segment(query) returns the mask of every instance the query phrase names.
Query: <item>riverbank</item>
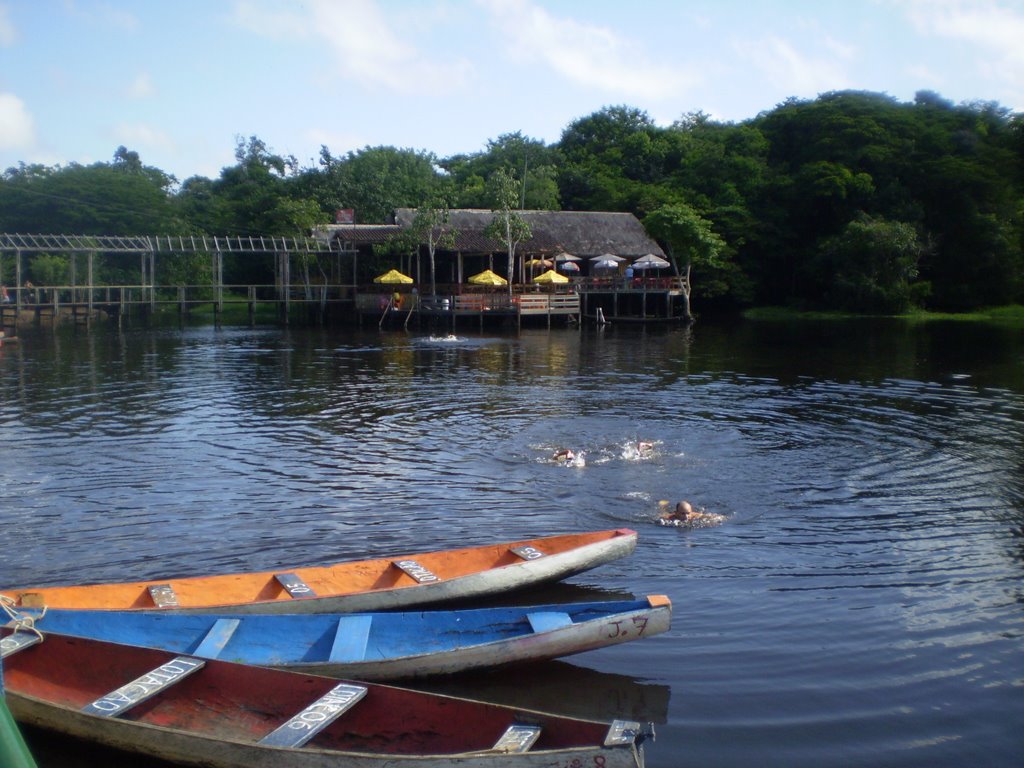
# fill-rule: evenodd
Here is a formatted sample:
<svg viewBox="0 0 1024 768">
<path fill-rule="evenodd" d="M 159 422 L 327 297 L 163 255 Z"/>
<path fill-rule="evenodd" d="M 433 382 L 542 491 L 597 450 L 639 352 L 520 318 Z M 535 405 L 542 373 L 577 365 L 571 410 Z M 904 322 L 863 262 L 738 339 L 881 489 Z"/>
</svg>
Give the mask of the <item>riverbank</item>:
<svg viewBox="0 0 1024 768">
<path fill-rule="evenodd" d="M 933 312 L 921 310 L 895 315 L 869 315 L 845 312 L 817 311 L 804 311 L 783 307 L 762 307 L 745 310 L 742 314 L 744 319 L 756 321 L 803 320 L 844 320 L 886 317 L 890 318 L 921 322 L 936 321 L 983 322 L 996 322 L 1024 326 L 1024 305 L 1008 305 L 962 313 Z"/>
</svg>

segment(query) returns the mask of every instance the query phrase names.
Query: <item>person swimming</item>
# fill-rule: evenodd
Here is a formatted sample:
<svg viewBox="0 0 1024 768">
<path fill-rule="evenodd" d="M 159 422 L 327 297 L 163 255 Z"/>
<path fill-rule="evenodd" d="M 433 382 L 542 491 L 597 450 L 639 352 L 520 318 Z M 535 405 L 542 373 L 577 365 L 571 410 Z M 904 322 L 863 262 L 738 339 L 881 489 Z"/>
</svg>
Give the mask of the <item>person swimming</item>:
<svg viewBox="0 0 1024 768">
<path fill-rule="evenodd" d="M 585 455 L 584 451 L 575 452 L 570 449 L 560 449 L 551 457 L 551 461 L 562 464 L 567 467 L 582 467 L 586 466 Z"/>
<path fill-rule="evenodd" d="M 660 512 L 657 519 L 659 524 L 664 526 L 687 527 L 710 527 L 721 524 L 727 518 L 723 515 L 694 510 L 691 504 L 685 500 L 679 501 L 674 509 L 669 510 L 670 503 L 666 500 L 661 500 L 659 504 Z"/>
<path fill-rule="evenodd" d="M 639 440 L 626 442 L 623 446 L 620 454 L 622 459 L 628 461 L 637 461 L 643 459 L 650 458 L 654 452 L 654 442 Z"/>
</svg>

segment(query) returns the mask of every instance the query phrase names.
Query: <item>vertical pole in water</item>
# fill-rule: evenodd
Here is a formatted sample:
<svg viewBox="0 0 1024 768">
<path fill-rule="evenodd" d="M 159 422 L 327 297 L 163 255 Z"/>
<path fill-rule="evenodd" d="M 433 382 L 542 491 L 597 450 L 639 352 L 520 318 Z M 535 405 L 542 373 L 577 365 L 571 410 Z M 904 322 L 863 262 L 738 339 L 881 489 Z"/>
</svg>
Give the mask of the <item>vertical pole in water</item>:
<svg viewBox="0 0 1024 768">
<path fill-rule="evenodd" d="M 217 256 L 217 294 L 218 312 L 223 312 L 224 302 L 223 261 L 223 253 L 218 251 Z"/>
<path fill-rule="evenodd" d="M 89 321 L 91 321 L 93 309 L 94 297 L 94 251 L 89 251 L 87 255 L 87 275 L 88 291 L 87 308 Z"/>
</svg>

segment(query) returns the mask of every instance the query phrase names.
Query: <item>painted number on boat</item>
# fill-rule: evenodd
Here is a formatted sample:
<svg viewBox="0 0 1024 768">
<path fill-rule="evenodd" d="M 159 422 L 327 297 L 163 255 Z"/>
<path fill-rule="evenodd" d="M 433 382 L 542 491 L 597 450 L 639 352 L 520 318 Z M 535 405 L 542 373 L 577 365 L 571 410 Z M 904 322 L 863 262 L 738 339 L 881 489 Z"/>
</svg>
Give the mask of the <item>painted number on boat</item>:
<svg viewBox="0 0 1024 768">
<path fill-rule="evenodd" d="M 176 595 L 172 587 L 167 583 L 162 585 L 149 585 L 148 590 L 155 605 L 160 608 L 173 607 L 180 607 Z"/>
<path fill-rule="evenodd" d="M 542 557 L 546 554 L 531 546 L 519 546 L 517 547 L 512 547 L 510 551 L 525 560 L 534 560 Z"/>
<path fill-rule="evenodd" d="M 395 566 L 420 583 L 427 583 L 436 582 L 440 580 L 438 576 L 414 560 L 400 560 L 392 562 Z"/>
<path fill-rule="evenodd" d="M 4 638 L 0 639 L 0 658 L 5 658 L 15 653 L 38 643 L 42 641 L 42 637 L 36 633 L 17 631 L 12 634 Z"/>
<path fill-rule="evenodd" d="M 315 591 L 311 588 L 299 577 L 293 573 L 275 574 L 275 577 L 280 584 L 289 594 L 292 598 L 301 598 L 316 597 Z"/>
<path fill-rule="evenodd" d="M 512 724 L 501 736 L 494 746 L 493 751 L 509 753 L 520 753 L 528 751 L 538 739 L 542 730 L 540 726 L 517 724 Z"/>
<path fill-rule="evenodd" d="M 364 697 L 368 691 L 366 687 L 342 683 L 336 686 L 324 696 L 311 704 L 288 721 L 263 738 L 259 743 L 266 746 L 298 748 L 304 745 L 315 735 Z"/>
<path fill-rule="evenodd" d="M 136 705 L 150 698 L 170 686 L 199 670 L 206 664 L 203 660 L 187 657 L 177 657 L 148 673 L 83 707 L 81 711 L 88 714 L 111 717 L 119 715 Z"/>
<path fill-rule="evenodd" d="M 612 620 L 607 625 L 608 631 L 607 638 L 613 638 L 631 635 L 628 626 L 622 626 L 628 623 L 626 619 Z M 647 616 L 640 615 L 631 617 L 631 622 L 636 631 L 636 636 L 643 636 L 645 630 L 649 620 Z"/>
</svg>

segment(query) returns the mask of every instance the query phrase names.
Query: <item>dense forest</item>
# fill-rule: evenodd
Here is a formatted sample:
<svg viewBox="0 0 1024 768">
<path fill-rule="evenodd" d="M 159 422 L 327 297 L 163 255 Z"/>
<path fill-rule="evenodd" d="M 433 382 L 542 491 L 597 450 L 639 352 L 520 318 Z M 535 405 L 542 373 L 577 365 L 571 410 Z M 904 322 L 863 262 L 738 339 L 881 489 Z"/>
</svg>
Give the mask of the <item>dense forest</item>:
<svg viewBox="0 0 1024 768">
<path fill-rule="evenodd" d="M 554 145 L 511 132 L 490 141 L 484 151 L 441 158 L 427 151 L 372 146 L 337 157 L 323 146 L 316 167 L 303 167 L 292 157 L 279 156 L 257 137 L 236 140 L 236 162 L 214 179 L 196 176 L 180 181 L 120 146 L 109 163 L 59 166 L 19 165 L 0 177 L 0 232 L 91 234 L 296 234 L 332 220 L 335 209 L 354 209 L 360 223 L 386 222 L 395 207 L 437 206 L 493 208 L 493 176 L 513 173 L 519 182 L 520 208 L 634 212 L 680 268 L 692 266 L 694 300 L 705 308 L 771 305 L 891 313 L 914 307 L 955 311 L 1024 301 L 1024 117 L 987 101 L 955 105 L 932 92 L 919 92 L 911 104 L 869 92 L 832 92 L 811 100 L 791 99 L 743 123 L 720 123 L 701 113 L 686 114 L 669 127 L 657 126 L 643 110 L 614 105 L 571 122 Z M 39 255 L 27 267 L 39 277 L 60 280 L 61 257 Z M 160 276 L 168 282 L 184 281 L 205 267 L 183 260 L 166 268 L 180 273 Z"/>
</svg>

